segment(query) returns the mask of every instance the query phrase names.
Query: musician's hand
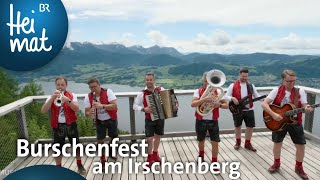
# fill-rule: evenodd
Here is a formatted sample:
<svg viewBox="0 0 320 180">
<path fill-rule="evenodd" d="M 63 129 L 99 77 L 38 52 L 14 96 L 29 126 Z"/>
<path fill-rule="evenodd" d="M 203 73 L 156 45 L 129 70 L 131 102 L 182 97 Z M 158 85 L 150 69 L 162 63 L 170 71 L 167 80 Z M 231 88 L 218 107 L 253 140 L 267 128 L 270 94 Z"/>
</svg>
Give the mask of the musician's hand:
<svg viewBox="0 0 320 180">
<path fill-rule="evenodd" d="M 178 101 L 176 99 L 174 109 L 176 111 L 178 111 L 179 105 Z"/>
<path fill-rule="evenodd" d="M 60 92 L 61 91 L 58 90 L 54 91 L 54 92 L 51 97 L 55 99 L 59 96 L 60 96 Z"/>
<path fill-rule="evenodd" d="M 292 121 L 294 123 L 291 123 L 295 125 L 298 124 L 298 119 L 297 121 L 294 117 Z"/>
<path fill-rule="evenodd" d="M 282 116 L 276 113 L 272 116 L 273 118 L 273 119 L 277 121 L 280 121 L 284 118 Z"/>
<path fill-rule="evenodd" d="M 92 105 L 93 108 L 99 109 L 103 109 L 103 105 L 99 102 L 93 102 Z"/>
<path fill-rule="evenodd" d="M 96 113 L 96 109 L 94 108 L 92 108 L 89 110 L 89 114 L 92 115 Z"/>
<path fill-rule="evenodd" d="M 312 112 L 314 109 L 309 105 L 308 104 L 305 108 L 305 112 Z"/>
<path fill-rule="evenodd" d="M 209 103 L 213 102 L 214 100 L 215 99 L 211 96 L 210 96 L 203 98 L 204 102 Z"/>
<path fill-rule="evenodd" d="M 152 113 L 152 111 L 149 107 L 145 107 L 144 110 L 145 113 Z"/>
<path fill-rule="evenodd" d="M 218 102 L 214 104 L 213 108 L 220 108 L 221 103 L 219 102 Z"/>
<path fill-rule="evenodd" d="M 71 101 L 68 97 L 64 96 L 62 96 L 61 100 L 62 98 L 62 102 L 67 102 Z"/>
<path fill-rule="evenodd" d="M 235 105 L 238 105 L 239 103 L 238 99 L 234 97 L 231 98 L 231 99 Z"/>
</svg>

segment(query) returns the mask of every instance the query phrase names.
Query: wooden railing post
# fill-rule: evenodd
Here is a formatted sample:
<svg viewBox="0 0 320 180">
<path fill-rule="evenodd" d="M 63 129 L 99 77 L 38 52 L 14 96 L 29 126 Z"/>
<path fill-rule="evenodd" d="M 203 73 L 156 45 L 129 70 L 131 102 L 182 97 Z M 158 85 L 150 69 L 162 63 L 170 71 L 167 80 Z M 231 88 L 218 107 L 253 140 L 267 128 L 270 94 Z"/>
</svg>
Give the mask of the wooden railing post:
<svg viewBox="0 0 320 180">
<path fill-rule="evenodd" d="M 135 113 L 133 109 L 134 99 L 134 97 L 129 97 L 129 104 L 130 120 L 130 132 L 132 136 L 136 135 L 136 130 L 135 117 Z"/>
<path fill-rule="evenodd" d="M 28 131 L 26 117 L 25 110 L 24 106 L 16 110 L 17 123 L 18 129 L 18 138 L 23 139 L 29 140 L 29 136 Z"/>
<path fill-rule="evenodd" d="M 305 114 L 305 118 L 304 129 L 309 132 L 312 133 L 313 124 L 314 116 L 314 110 L 313 112 L 307 113 Z M 316 99 L 316 95 L 315 94 L 307 93 L 307 98 L 308 104 L 312 105 L 313 104 L 314 104 Z"/>
</svg>

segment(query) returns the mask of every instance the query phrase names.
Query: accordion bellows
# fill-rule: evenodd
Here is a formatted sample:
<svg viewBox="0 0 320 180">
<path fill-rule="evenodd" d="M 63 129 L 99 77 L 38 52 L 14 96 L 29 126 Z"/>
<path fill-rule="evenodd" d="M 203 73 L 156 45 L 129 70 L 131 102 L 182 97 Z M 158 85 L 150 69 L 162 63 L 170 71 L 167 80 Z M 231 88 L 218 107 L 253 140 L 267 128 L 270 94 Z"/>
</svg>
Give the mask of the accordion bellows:
<svg viewBox="0 0 320 180">
<path fill-rule="evenodd" d="M 146 99 L 148 106 L 152 111 L 153 113 L 149 114 L 151 115 L 151 119 L 152 121 L 160 119 L 166 119 L 170 118 L 177 117 L 178 107 L 177 109 L 178 102 L 173 89 L 168 89 L 170 90 L 165 90 L 158 92 L 156 92 L 147 96 Z"/>
</svg>

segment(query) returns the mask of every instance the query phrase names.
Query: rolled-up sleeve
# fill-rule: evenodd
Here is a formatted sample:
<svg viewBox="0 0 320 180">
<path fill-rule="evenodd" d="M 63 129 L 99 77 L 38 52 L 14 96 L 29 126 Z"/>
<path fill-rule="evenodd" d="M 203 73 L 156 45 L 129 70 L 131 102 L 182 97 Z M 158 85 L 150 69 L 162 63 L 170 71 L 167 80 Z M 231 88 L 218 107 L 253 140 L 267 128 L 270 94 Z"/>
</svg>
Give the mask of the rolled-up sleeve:
<svg viewBox="0 0 320 180">
<path fill-rule="evenodd" d="M 143 101 L 143 94 L 142 92 L 138 94 L 134 102 L 133 109 L 136 111 L 142 112 L 140 111 L 144 108 Z"/>
<path fill-rule="evenodd" d="M 227 101 L 231 101 L 233 89 L 233 83 L 231 84 L 230 85 L 228 88 L 226 93 L 224 97 Z"/>
</svg>

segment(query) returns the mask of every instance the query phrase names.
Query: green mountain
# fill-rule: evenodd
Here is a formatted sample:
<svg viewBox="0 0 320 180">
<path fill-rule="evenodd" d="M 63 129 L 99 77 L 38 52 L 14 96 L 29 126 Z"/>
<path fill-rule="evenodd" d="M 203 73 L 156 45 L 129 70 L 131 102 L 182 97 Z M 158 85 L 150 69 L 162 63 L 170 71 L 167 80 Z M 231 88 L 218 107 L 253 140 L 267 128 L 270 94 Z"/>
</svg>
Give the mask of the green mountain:
<svg viewBox="0 0 320 180">
<path fill-rule="evenodd" d="M 145 71 L 155 71 L 165 78 L 181 76 L 199 76 L 205 71 L 210 70 L 214 68 L 222 70 L 226 75 L 236 76 L 240 67 L 247 66 L 250 70 L 250 75 L 259 76 L 266 74 L 276 75 L 285 68 L 290 68 L 295 70 L 303 77 L 320 78 L 320 73 L 316 70 L 319 64 L 320 56 L 302 55 L 293 55 L 260 53 L 244 54 L 233 54 L 229 55 L 217 54 L 190 53 L 185 55 L 170 47 L 164 47 L 154 46 L 147 48 L 140 46 L 127 47 L 123 45 L 114 43 L 112 44 L 96 44 L 88 43 L 72 42 L 70 47 L 65 47 L 53 61 L 44 67 L 30 72 L 10 72 L 10 74 L 15 75 L 20 82 L 25 82 L 33 79 L 65 75 L 71 79 L 82 80 L 94 76 L 100 77 L 106 81 L 122 83 L 128 83 L 135 86 L 143 81 L 139 78 L 135 79 L 135 76 Z M 123 71 L 127 71 L 127 77 L 122 81 Z M 109 73 L 113 73 L 111 77 Z"/>
</svg>

